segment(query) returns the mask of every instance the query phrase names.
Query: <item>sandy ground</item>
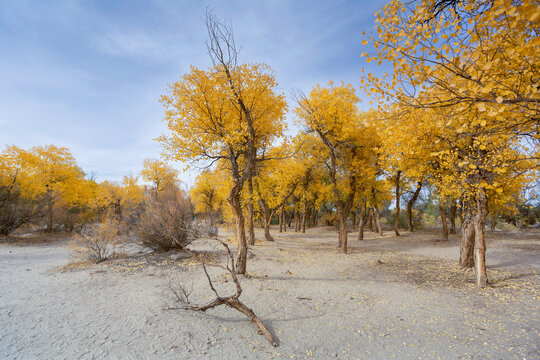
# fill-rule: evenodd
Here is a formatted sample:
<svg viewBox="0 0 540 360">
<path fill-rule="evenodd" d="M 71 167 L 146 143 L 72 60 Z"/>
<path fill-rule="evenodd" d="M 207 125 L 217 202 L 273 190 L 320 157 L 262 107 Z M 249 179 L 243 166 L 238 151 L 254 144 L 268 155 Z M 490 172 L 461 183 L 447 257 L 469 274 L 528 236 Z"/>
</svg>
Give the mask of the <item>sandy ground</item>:
<svg viewBox="0 0 540 360">
<path fill-rule="evenodd" d="M 308 229 L 306 234 L 290 232 L 275 235 L 275 243 L 261 242 L 251 249 L 248 264 L 249 277 L 240 278 L 244 291 L 241 300 L 254 310 L 278 339 L 279 347 L 272 348 L 241 313 L 222 307 L 204 313 L 163 309 L 173 303 L 167 288 L 171 277 L 193 288 L 192 300 L 201 304 L 213 298 L 198 261 L 175 254 L 149 255 L 106 262 L 97 265 L 63 266 L 72 260 L 64 242 L 28 246 L 0 245 L 0 359 L 267 359 L 271 358 L 298 359 L 439 359 L 540 359 L 540 282 L 537 274 L 540 270 L 540 233 L 491 233 L 488 243 L 488 272 L 492 287 L 479 291 L 474 288 L 472 272 L 460 270 L 456 263 L 459 251 L 456 236 L 448 243 L 437 243 L 438 233 L 425 231 L 396 238 L 390 233 L 382 238 L 368 232 L 366 241 L 358 242 L 354 233 L 350 235 L 350 253 L 344 256 L 336 251 L 337 236 L 333 228 Z M 210 272 L 223 294 L 232 293 L 232 283 L 220 269 L 212 268 Z M 201 240 L 192 245 L 193 249 L 222 253 L 211 241 Z M 221 231 L 223 240 L 231 235 Z"/>
</svg>

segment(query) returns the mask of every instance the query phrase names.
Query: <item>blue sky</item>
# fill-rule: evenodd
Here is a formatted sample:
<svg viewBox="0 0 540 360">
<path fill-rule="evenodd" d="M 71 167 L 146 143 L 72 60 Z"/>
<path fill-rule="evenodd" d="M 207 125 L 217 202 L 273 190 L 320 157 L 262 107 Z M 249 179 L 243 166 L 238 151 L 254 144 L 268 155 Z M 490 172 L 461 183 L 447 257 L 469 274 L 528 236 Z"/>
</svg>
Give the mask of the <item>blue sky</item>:
<svg viewBox="0 0 540 360">
<path fill-rule="evenodd" d="M 152 140 L 166 130 L 161 121 L 163 110 L 158 98 L 166 92 L 166 87 L 187 71 L 191 63 L 203 69 L 211 64 L 205 47 L 206 31 L 203 19 L 206 7 L 211 8 L 218 17 L 232 23 L 237 43 L 241 45 L 240 62 L 265 62 L 274 69 L 282 91 L 288 94 L 295 87 L 307 92 L 317 83 L 325 84 L 330 79 L 349 82 L 359 88 L 362 67 L 371 72 L 380 71 L 373 65 L 368 64 L 359 56 L 362 51 L 363 30 L 368 34 L 373 31 L 375 13 L 382 5 L 382 1 L 221 1 L 55 0 L 51 1 L 1 0 L 0 5 L 0 132 L 0 145 L 17 145 L 24 148 L 49 144 L 68 147 L 86 172 L 97 172 L 98 180 L 119 180 L 125 174 L 139 172 L 144 158 L 159 157 L 161 147 Z M 190 186 L 192 174 L 185 174 L 181 177 Z M 175 164 L 180 170 L 183 164 Z"/>
</svg>

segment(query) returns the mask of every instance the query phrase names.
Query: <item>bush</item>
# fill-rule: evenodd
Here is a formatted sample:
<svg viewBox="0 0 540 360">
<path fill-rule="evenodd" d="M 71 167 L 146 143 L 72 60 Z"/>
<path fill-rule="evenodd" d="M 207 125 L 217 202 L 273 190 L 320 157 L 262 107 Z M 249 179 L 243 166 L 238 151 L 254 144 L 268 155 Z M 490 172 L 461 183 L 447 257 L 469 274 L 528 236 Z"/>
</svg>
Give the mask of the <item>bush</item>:
<svg viewBox="0 0 540 360">
<path fill-rule="evenodd" d="M 18 190 L 4 186 L 0 186 L 0 235 L 8 235 L 25 223 L 30 221 L 38 211 L 37 206 L 34 202 L 22 198 Z"/>
<path fill-rule="evenodd" d="M 144 245 L 154 250 L 162 250 L 167 251 L 173 249 L 183 249 L 195 239 L 200 236 L 205 225 L 201 223 L 194 223 L 190 200 L 183 191 L 173 184 L 172 184 L 159 191 L 153 191 L 148 194 L 145 203 L 145 210 L 141 217 L 138 232 L 141 239 Z"/>
<path fill-rule="evenodd" d="M 112 255 L 113 245 L 118 233 L 119 226 L 118 222 L 114 220 L 106 219 L 103 223 L 94 225 L 95 226 L 83 228 L 80 234 L 77 235 L 71 244 L 72 249 L 81 257 L 85 259 L 92 260 L 98 263 L 108 259 Z"/>
<path fill-rule="evenodd" d="M 337 213 L 338 212 L 334 213 L 325 213 L 321 218 L 322 223 L 326 226 L 338 226 L 339 222 L 339 217 Z"/>
</svg>

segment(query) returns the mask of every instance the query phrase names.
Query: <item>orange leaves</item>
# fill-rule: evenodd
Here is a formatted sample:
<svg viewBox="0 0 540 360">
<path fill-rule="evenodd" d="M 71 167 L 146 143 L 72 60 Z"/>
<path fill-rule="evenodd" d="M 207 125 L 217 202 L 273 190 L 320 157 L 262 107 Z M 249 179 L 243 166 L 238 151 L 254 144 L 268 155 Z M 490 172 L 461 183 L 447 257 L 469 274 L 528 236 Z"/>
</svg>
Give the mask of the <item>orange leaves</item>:
<svg viewBox="0 0 540 360">
<path fill-rule="evenodd" d="M 172 168 L 160 160 L 154 159 L 145 159 L 143 164 L 143 168 L 141 172 L 141 175 L 144 180 L 153 184 L 154 188 L 158 191 L 163 190 L 166 186 L 177 184 L 179 181 L 177 177 L 178 175 L 178 171 Z"/>
<path fill-rule="evenodd" d="M 536 0 L 519 2 L 497 1 L 490 5 L 480 2 L 457 2 L 455 8 L 443 6 L 434 10 L 432 2 L 416 2 L 405 4 L 392 1 L 383 7 L 378 27 L 378 39 L 373 40 L 381 46 L 375 55 L 366 55 L 368 62 L 386 60 L 394 63 L 394 78 L 375 82 L 380 94 L 390 95 L 400 102 L 433 108 L 451 106 L 458 113 L 465 110 L 471 103 L 492 102 L 490 117 L 500 117 L 501 113 L 494 105 L 505 106 L 505 117 L 510 126 L 520 126 L 532 116 L 538 116 L 538 109 L 530 106 L 530 101 L 537 101 L 540 97 L 538 86 L 533 86 L 540 68 L 540 55 L 538 51 L 538 37 L 535 32 L 540 16 L 540 4 Z M 412 86 L 426 86 L 423 92 L 410 91 Z M 485 105 L 481 105 L 479 111 L 484 111 Z M 436 39 L 432 34 L 438 34 Z M 504 100 L 511 98 L 512 102 Z"/>
<path fill-rule="evenodd" d="M 257 146 L 265 146 L 271 143 L 275 137 L 280 136 L 285 129 L 284 116 L 287 106 L 284 95 L 276 92 L 277 82 L 270 68 L 264 64 L 247 64 L 238 66 L 230 72 L 230 79 L 222 67 L 217 66 L 204 71 L 192 66 L 191 71 L 183 76 L 181 80 L 171 85 L 167 95 L 162 96 L 162 102 L 165 108 L 164 120 L 170 131 L 170 135 L 158 137 L 169 157 L 179 160 L 199 161 L 215 159 L 226 156 L 229 151 L 241 152 L 246 148 L 249 135 L 249 131 L 245 115 L 238 101 L 240 91 L 245 104 L 249 109 L 255 130 Z"/>
</svg>

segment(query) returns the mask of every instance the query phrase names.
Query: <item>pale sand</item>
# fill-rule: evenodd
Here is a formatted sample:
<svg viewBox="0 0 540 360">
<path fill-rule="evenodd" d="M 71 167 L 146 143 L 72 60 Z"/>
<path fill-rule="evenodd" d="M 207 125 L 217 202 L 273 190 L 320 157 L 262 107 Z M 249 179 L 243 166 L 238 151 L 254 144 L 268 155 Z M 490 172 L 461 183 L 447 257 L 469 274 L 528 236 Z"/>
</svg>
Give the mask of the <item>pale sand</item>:
<svg viewBox="0 0 540 360">
<path fill-rule="evenodd" d="M 275 243 L 259 243 L 252 248 L 248 266 L 249 278 L 240 277 L 244 292 L 241 299 L 256 312 L 278 339 L 280 347 L 272 348 L 241 313 L 222 307 L 202 313 L 180 310 L 166 311 L 168 278 L 171 274 L 187 284 L 194 283 L 193 300 L 201 304 L 213 298 L 202 269 L 189 260 L 171 260 L 169 254 L 156 258 L 145 257 L 107 262 L 80 270 L 61 272 L 54 270 L 70 261 L 70 254 L 64 243 L 23 246 L 0 245 L 0 359 L 266 359 L 271 358 L 336 359 L 470 359 L 539 359 L 540 301 L 540 233 L 489 234 L 488 251 L 488 272 L 494 287 L 479 291 L 474 288 L 472 272 L 464 272 L 456 265 L 459 252 L 455 235 L 448 244 L 432 242 L 440 235 L 426 231 L 395 238 L 389 231 L 383 239 L 367 231 L 365 242 L 357 242 L 356 234 L 350 233 L 351 254 L 343 255 L 336 251 L 337 236 L 333 228 L 308 229 L 306 234 L 290 232 L 279 234 L 274 228 Z M 222 251 L 207 240 L 193 243 L 192 249 Z M 212 268 L 211 273 L 218 282 L 226 278 L 221 270 Z M 219 287 L 230 287 L 234 284 L 229 281 Z"/>
</svg>

